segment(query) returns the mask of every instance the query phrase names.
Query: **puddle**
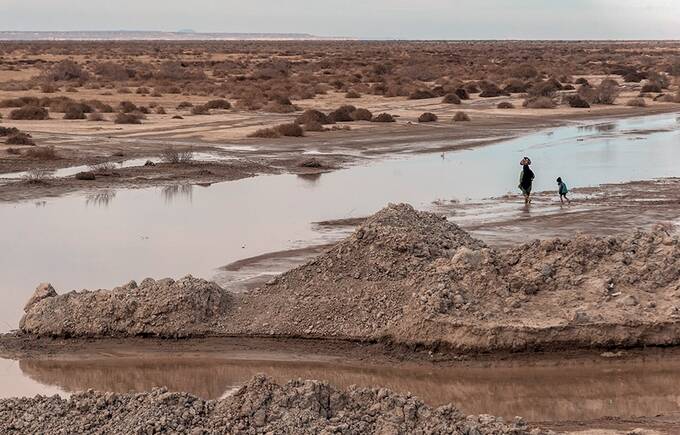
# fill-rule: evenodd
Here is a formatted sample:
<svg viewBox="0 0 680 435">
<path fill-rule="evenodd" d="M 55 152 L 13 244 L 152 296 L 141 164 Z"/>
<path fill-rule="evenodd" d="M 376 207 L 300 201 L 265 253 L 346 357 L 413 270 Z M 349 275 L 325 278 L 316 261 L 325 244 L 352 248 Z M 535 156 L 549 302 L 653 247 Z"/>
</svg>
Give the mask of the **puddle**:
<svg viewBox="0 0 680 435">
<path fill-rule="evenodd" d="M 680 175 L 680 125 L 673 114 L 617 121 L 605 129 L 570 126 L 533 134 L 494 145 L 439 154 L 412 155 L 374 162 L 309 178 L 292 175 L 269 175 L 212 185 L 208 187 L 192 186 L 106 191 L 92 195 L 78 194 L 29 202 L 0 204 L 0 277 L 0 295 L 4 303 L 0 306 L 0 332 L 16 328 L 25 302 L 41 281 L 51 282 L 60 293 L 74 289 L 108 288 L 145 277 L 178 277 L 189 274 L 232 284 L 234 277 L 220 267 L 238 260 L 273 252 L 333 242 L 343 235 L 344 231 L 329 229 L 321 231 L 312 222 L 364 216 L 374 212 L 389 202 L 408 202 L 419 208 L 430 208 L 434 199 L 472 201 L 516 192 L 522 155 L 530 155 L 536 175 L 535 190 L 554 190 L 556 176 L 561 176 L 571 188 Z M 612 132 L 642 128 L 664 130 L 649 134 L 644 141 L 630 141 L 621 135 L 612 138 Z"/>
<path fill-rule="evenodd" d="M 680 411 L 680 361 L 655 360 L 640 362 L 563 363 L 558 366 L 517 367 L 511 364 L 495 363 L 489 367 L 397 367 L 344 364 L 331 361 L 317 362 L 227 359 L 208 355 L 194 354 L 190 356 L 138 357 L 101 357 L 79 360 L 0 360 L 0 382 L 3 386 L 0 396 L 7 397 L 29 394 L 66 394 L 90 388 L 101 391 L 130 392 L 146 391 L 159 386 L 166 386 L 173 391 L 185 391 L 211 400 L 230 394 L 255 374 L 265 373 L 282 383 L 295 378 L 327 380 L 337 386 L 345 388 L 354 385 L 369 387 L 386 387 L 401 393 L 411 392 L 432 406 L 453 403 L 469 414 L 489 413 L 509 419 L 519 415 L 530 421 L 578 421 L 608 417 L 643 417 Z"/>
</svg>

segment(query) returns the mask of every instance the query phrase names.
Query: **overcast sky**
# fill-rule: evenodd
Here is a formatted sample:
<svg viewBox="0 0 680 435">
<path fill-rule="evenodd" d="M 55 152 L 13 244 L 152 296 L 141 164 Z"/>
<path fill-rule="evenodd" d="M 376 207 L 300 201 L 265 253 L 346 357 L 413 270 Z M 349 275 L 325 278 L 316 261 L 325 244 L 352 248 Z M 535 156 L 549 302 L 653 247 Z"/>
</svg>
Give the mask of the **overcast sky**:
<svg viewBox="0 0 680 435">
<path fill-rule="evenodd" d="M 155 30 L 174 31 L 188 28 L 199 32 L 308 33 L 323 36 L 338 36 L 418 39 L 680 39 L 680 0 L 334 0 L 72 0 L 0 0 L 0 30 Z"/>
</svg>

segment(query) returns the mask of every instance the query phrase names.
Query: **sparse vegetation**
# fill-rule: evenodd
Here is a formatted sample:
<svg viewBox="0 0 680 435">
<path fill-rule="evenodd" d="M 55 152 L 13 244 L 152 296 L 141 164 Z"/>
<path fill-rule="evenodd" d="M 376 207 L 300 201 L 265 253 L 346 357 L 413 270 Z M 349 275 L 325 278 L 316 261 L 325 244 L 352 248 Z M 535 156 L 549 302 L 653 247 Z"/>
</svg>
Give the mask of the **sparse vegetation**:
<svg viewBox="0 0 680 435">
<path fill-rule="evenodd" d="M 141 124 L 142 117 L 136 113 L 117 113 L 114 119 L 114 123 L 119 124 Z"/>
<path fill-rule="evenodd" d="M 49 114 L 46 108 L 33 105 L 27 105 L 20 108 L 12 110 L 9 114 L 9 119 L 16 120 L 46 120 L 49 118 Z"/>
<path fill-rule="evenodd" d="M 40 147 L 35 147 L 27 149 L 24 154 L 27 157 L 39 160 L 51 160 L 59 158 L 58 154 L 53 146 L 44 146 Z"/>
<path fill-rule="evenodd" d="M 497 105 L 498 110 L 499 109 L 512 109 L 515 107 L 512 103 L 505 101 L 501 102 Z"/>
<path fill-rule="evenodd" d="M 455 122 L 466 122 L 471 120 L 468 114 L 462 111 L 459 111 L 454 115 L 453 120 Z"/>
<path fill-rule="evenodd" d="M 438 119 L 437 115 L 433 113 L 429 112 L 425 112 L 419 116 L 418 121 L 419 123 L 436 122 Z"/>
<path fill-rule="evenodd" d="M 645 107 L 647 106 L 646 101 L 642 98 L 635 98 L 628 100 L 626 103 L 627 106 L 634 107 Z"/>
<path fill-rule="evenodd" d="M 376 122 L 387 123 L 396 122 L 396 121 L 393 115 L 386 113 L 381 113 L 372 117 L 371 122 Z"/>
<path fill-rule="evenodd" d="M 453 93 L 450 93 L 445 95 L 442 101 L 443 103 L 448 104 L 457 104 L 455 105 L 461 104 L 461 99 L 457 94 Z"/>
<path fill-rule="evenodd" d="M 31 145 L 29 146 L 36 145 L 32 138 L 30 134 L 23 132 L 15 132 L 17 133 L 10 134 L 7 138 L 5 143 L 9 145 Z"/>
</svg>

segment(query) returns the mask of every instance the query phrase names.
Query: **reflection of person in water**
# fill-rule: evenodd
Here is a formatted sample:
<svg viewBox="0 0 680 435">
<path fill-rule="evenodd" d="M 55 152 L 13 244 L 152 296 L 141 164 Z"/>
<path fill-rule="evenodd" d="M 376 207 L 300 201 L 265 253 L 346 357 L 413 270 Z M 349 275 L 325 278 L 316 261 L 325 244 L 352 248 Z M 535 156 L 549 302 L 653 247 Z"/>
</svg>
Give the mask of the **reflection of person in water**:
<svg viewBox="0 0 680 435">
<path fill-rule="evenodd" d="M 519 187 L 523 194 L 525 199 L 525 204 L 527 205 L 531 203 L 531 196 L 532 184 L 535 176 L 532 170 L 530 169 L 531 161 L 528 157 L 524 157 L 519 164 L 522 165 L 522 171 L 520 177 Z"/>
</svg>

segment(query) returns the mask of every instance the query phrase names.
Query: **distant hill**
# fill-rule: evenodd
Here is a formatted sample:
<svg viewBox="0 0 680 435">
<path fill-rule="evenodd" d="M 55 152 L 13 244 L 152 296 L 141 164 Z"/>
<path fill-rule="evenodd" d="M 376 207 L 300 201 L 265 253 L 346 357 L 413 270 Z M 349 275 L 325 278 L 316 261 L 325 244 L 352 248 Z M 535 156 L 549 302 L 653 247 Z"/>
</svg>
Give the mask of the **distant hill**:
<svg viewBox="0 0 680 435">
<path fill-rule="evenodd" d="M 0 40 L 8 41 L 13 40 L 27 40 L 31 41 L 42 40 L 115 40 L 127 41 L 138 40 L 322 40 L 345 39 L 349 38 L 323 37 L 302 33 L 198 33 L 184 30 L 176 32 L 144 31 L 67 31 L 59 32 L 41 31 L 37 32 L 25 31 L 0 31 Z"/>
</svg>

